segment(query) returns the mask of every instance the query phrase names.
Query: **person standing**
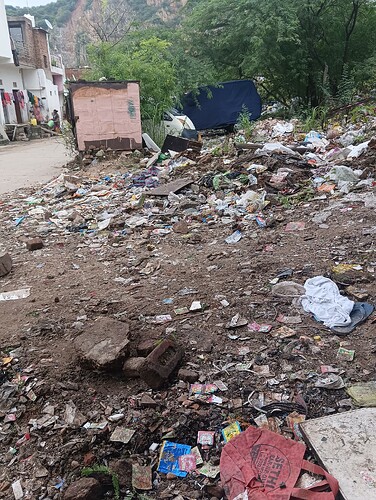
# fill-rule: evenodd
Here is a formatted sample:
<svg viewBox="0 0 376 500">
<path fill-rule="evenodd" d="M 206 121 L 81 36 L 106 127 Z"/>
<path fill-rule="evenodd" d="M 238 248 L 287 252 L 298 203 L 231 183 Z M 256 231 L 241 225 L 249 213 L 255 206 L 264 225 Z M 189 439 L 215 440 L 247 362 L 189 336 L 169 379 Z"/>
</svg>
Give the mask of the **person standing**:
<svg viewBox="0 0 376 500">
<path fill-rule="evenodd" d="M 54 123 L 54 125 L 53 129 L 56 133 L 60 133 L 60 117 L 58 112 L 55 108 L 53 111 L 52 119 Z"/>
</svg>

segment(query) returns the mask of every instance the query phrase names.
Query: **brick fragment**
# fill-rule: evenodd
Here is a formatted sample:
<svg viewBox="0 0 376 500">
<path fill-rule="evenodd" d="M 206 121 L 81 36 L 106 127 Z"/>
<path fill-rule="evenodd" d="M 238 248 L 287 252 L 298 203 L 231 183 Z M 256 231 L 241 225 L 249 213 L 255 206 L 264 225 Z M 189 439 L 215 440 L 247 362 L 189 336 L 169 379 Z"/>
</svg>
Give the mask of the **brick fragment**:
<svg viewBox="0 0 376 500">
<path fill-rule="evenodd" d="M 193 383 L 197 381 L 199 376 L 198 373 L 192 370 L 181 368 L 178 373 L 178 376 L 179 380 L 182 380 L 186 382 Z"/>
<path fill-rule="evenodd" d="M 33 238 L 26 241 L 26 246 L 29 251 L 34 251 L 43 248 L 44 246 L 43 242 L 41 238 Z"/>
<path fill-rule="evenodd" d="M 181 347 L 171 340 L 164 340 L 146 357 L 140 369 L 140 377 L 153 389 L 159 389 L 168 379 L 182 358 L 183 352 Z"/>
<path fill-rule="evenodd" d="M 64 500 L 97 500 L 102 497 L 102 489 L 100 483 L 94 478 L 85 477 L 78 480 L 71 484 L 67 489 L 64 495 Z"/>
<path fill-rule="evenodd" d="M 125 362 L 123 366 L 123 374 L 125 378 L 137 378 L 141 375 L 139 375 L 139 371 L 145 359 L 144 357 L 129 357 Z"/>
</svg>

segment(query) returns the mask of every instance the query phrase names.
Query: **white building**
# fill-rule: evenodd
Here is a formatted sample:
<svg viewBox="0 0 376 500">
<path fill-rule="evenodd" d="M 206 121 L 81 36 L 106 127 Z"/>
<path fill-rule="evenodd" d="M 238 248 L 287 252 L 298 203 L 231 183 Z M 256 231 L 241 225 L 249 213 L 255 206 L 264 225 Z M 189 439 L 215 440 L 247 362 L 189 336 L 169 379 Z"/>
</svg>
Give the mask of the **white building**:
<svg viewBox="0 0 376 500">
<path fill-rule="evenodd" d="M 39 122 L 45 122 L 51 118 L 53 110 L 57 109 L 62 119 L 65 72 L 60 56 L 56 55 L 51 57 L 47 30 L 35 27 L 33 16 L 13 17 L 7 17 L 5 11 L 4 0 L 0 0 L 0 92 L 1 96 L 0 115 L 0 135 L 4 136 L 4 128 L 6 124 L 27 124 L 31 117 L 35 116 Z"/>
<path fill-rule="evenodd" d="M 13 62 L 13 58 L 12 54 L 7 22 L 5 11 L 4 0 L 0 0 L 0 67 L 11 65 Z M 5 133 L 4 127 L 5 123 L 5 118 L 2 105 L 0 105 L 0 142 L 7 137 Z M 1 82 L 1 76 L 0 79 Z"/>
</svg>

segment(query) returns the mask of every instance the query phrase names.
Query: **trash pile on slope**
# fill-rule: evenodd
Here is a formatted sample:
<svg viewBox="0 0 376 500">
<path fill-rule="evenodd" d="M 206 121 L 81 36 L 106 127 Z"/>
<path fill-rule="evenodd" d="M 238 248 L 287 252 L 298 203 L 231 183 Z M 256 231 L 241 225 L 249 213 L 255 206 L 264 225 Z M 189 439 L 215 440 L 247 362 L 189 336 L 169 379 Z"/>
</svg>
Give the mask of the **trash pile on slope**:
<svg viewBox="0 0 376 500">
<path fill-rule="evenodd" d="M 257 134 L 265 138 L 251 149 L 228 138 L 211 141 L 200 151 L 153 155 L 128 155 L 125 162 L 98 160 L 86 171 L 66 173 L 36 191 L 24 190 L 3 199 L 1 206 L 2 235 L 6 235 L 8 255 L 2 264 L 0 307 L 25 306 L 25 327 L 17 345 L 2 346 L 1 425 L 2 465 L 8 467 L 0 479 L 0 498 L 107 498 L 222 498 L 242 494 L 227 466 L 229 460 L 242 460 L 228 444 L 246 439 L 257 429 L 289 438 L 287 446 L 299 448 L 299 468 L 310 452 L 303 450 L 301 426 L 307 420 L 351 410 L 373 372 L 365 361 L 358 365 L 363 335 L 362 323 L 370 334 L 373 316 L 375 262 L 371 248 L 376 226 L 368 208 L 376 208 L 373 140 L 361 148 L 337 145 L 346 138 L 328 139 L 315 132 L 295 138 L 296 123 L 260 123 Z M 61 381 L 47 382 L 57 364 L 53 347 L 61 339 L 73 355 Z M 276 482 L 276 477 L 269 473 L 252 485 L 257 490 Z M 288 482 L 280 478 L 279 488 L 294 488 L 295 476 Z M 333 224 L 344 229 L 329 245 Z M 264 472 L 261 455 L 254 452 L 258 472 Z M 53 304 L 43 304 L 41 288 L 51 296 Z M 362 236 L 356 249 L 352 246 L 352 232 Z M 300 488 L 312 487 L 312 476 L 306 476 Z M 56 270 L 52 275 L 43 270 L 55 262 Z"/>
</svg>

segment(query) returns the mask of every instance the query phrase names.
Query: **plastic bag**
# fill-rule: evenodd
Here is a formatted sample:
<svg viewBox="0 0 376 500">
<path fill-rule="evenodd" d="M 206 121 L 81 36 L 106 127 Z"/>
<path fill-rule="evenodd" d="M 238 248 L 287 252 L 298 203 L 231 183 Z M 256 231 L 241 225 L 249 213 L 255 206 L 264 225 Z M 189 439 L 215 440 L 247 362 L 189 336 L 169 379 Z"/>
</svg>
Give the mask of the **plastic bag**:
<svg viewBox="0 0 376 500">
<path fill-rule="evenodd" d="M 249 427 L 246 431 L 232 439 L 223 449 L 220 461 L 220 471 L 222 484 L 229 500 L 288 500 L 292 499 L 309 500 L 334 500 L 339 490 L 338 481 L 322 468 L 303 459 L 306 448 L 304 444 L 291 440 L 268 430 Z M 326 477 L 307 489 L 295 487 L 302 469 Z"/>
</svg>

